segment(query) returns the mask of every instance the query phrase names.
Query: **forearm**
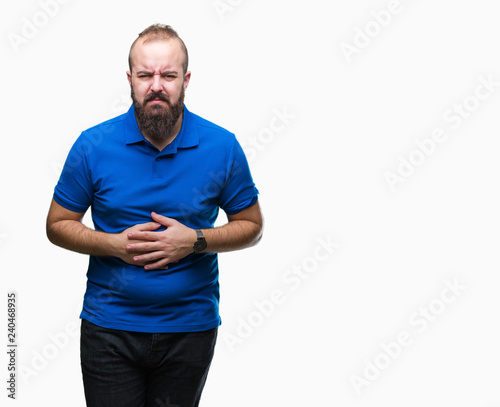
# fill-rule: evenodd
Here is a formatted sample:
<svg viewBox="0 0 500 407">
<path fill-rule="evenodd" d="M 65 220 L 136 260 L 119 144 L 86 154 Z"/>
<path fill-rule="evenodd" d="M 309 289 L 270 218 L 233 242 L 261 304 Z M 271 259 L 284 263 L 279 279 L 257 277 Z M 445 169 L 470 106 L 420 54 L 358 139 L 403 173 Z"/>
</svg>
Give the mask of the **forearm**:
<svg viewBox="0 0 500 407">
<path fill-rule="evenodd" d="M 201 229 L 207 242 L 206 253 L 217 252 L 225 252 L 238 250 L 250 247 L 256 245 L 260 240 L 262 236 L 262 224 L 246 220 L 233 220 L 220 227 L 208 229 Z"/>
<path fill-rule="evenodd" d="M 63 248 L 80 253 L 95 256 L 118 256 L 116 245 L 116 235 L 106 233 L 93 230 L 76 220 L 61 220 L 47 225 L 47 236 L 52 243 Z"/>
</svg>

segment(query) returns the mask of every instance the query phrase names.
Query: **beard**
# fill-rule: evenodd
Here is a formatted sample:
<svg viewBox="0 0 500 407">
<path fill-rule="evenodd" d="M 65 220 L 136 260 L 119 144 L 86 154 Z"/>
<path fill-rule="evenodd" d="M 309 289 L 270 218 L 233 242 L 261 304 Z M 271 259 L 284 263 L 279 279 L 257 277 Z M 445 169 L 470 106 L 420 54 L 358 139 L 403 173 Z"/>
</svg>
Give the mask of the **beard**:
<svg viewBox="0 0 500 407">
<path fill-rule="evenodd" d="M 131 87 L 131 96 L 133 103 L 136 118 L 140 131 L 145 134 L 154 141 L 161 142 L 171 137 L 174 128 L 179 118 L 183 112 L 183 106 L 185 93 L 182 87 L 178 100 L 173 104 L 169 97 L 163 93 L 152 93 L 147 95 L 142 103 L 137 100 L 133 87 Z M 148 102 L 155 99 L 163 100 L 167 104 L 148 104 Z"/>
</svg>

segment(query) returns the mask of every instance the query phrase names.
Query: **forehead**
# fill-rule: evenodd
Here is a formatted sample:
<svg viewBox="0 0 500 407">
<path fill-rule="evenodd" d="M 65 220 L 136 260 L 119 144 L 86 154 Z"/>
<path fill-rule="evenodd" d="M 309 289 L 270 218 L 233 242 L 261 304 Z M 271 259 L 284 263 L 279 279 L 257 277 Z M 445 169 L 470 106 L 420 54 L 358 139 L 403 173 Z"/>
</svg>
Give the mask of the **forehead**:
<svg viewBox="0 0 500 407">
<path fill-rule="evenodd" d="M 158 70 L 173 69 L 182 71 L 184 56 L 181 46 L 178 40 L 174 38 L 170 39 L 152 39 L 140 40 L 135 43 L 131 52 L 131 60 L 133 69 L 138 70 L 142 69 L 154 71 Z"/>
</svg>

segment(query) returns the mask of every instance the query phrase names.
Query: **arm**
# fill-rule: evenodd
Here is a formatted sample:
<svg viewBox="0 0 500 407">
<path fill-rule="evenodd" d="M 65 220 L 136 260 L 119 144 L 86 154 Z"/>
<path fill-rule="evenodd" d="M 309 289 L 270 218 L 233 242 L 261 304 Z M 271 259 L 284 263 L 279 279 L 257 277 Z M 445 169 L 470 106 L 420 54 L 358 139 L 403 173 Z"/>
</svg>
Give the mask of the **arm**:
<svg viewBox="0 0 500 407">
<path fill-rule="evenodd" d="M 228 223 L 220 227 L 209 229 L 202 229 L 207 243 L 207 252 L 225 252 L 238 250 L 254 246 L 259 242 L 262 236 L 263 226 L 263 219 L 259 204 L 257 201 L 253 206 L 249 207 L 234 215 L 228 215 Z"/>
<path fill-rule="evenodd" d="M 137 241 L 143 241 L 143 243 L 132 243 L 126 246 L 128 251 L 137 262 L 148 263 L 145 267 L 147 270 L 152 269 L 167 268 L 167 264 L 175 262 L 188 255 L 193 253 L 193 246 L 197 238 L 195 230 L 187 227 L 173 219 L 152 213 L 152 219 L 168 228 L 161 232 L 146 232 L 140 231 L 129 233 L 128 237 Z M 228 215 L 228 223 L 220 227 L 208 229 L 202 229 L 207 243 L 207 252 L 225 252 L 243 249 L 257 244 L 262 237 L 263 219 L 258 201 L 252 206 L 243 210 L 237 214 Z"/>
<path fill-rule="evenodd" d="M 47 216 L 46 231 L 48 239 L 54 244 L 69 250 L 84 254 L 95 256 L 108 256 L 117 257 L 131 264 L 142 265 L 142 264 L 132 260 L 132 256 L 127 253 L 126 246 L 130 241 L 127 236 L 128 233 L 141 230 L 154 230 L 161 226 L 154 222 L 134 226 L 118 234 L 112 234 L 96 231 L 89 228 L 82 223 L 84 213 L 70 211 L 59 204 L 53 199 Z"/>
</svg>

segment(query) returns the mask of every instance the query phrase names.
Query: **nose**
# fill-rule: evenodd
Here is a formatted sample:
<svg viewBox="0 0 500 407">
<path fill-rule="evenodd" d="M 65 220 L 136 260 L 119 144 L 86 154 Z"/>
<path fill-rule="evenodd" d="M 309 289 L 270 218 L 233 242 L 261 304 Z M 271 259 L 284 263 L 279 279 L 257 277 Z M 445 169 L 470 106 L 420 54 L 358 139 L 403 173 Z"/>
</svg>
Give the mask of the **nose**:
<svg viewBox="0 0 500 407">
<path fill-rule="evenodd" d="M 153 92 L 160 92 L 162 89 L 161 75 L 155 74 L 154 73 L 152 80 L 152 82 L 150 88 Z"/>
</svg>

